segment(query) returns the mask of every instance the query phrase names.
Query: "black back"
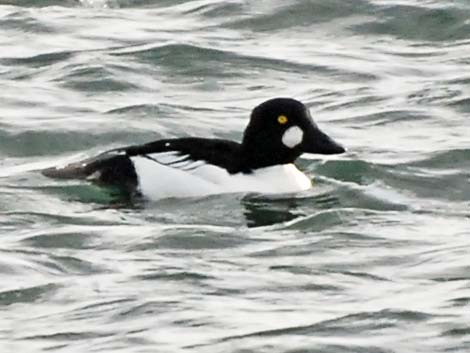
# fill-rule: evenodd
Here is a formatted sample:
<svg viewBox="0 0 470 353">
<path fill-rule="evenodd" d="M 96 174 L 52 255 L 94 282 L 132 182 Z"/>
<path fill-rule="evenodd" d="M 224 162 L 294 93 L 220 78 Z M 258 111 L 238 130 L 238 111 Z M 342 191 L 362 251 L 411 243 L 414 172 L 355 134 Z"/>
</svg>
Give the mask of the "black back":
<svg viewBox="0 0 470 353">
<path fill-rule="evenodd" d="M 225 169 L 230 173 L 237 173 L 240 169 L 240 144 L 236 142 L 222 139 L 217 139 L 195 138 L 190 137 L 183 138 L 159 140 L 142 145 L 132 146 L 116 150 L 118 152 L 125 152 L 127 156 L 131 157 L 140 155 L 144 156 L 156 153 L 169 152 L 178 152 L 179 154 L 188 156 L 190 160 L 198 161 L 200 160 L 220 167 Z"/>
</svg>

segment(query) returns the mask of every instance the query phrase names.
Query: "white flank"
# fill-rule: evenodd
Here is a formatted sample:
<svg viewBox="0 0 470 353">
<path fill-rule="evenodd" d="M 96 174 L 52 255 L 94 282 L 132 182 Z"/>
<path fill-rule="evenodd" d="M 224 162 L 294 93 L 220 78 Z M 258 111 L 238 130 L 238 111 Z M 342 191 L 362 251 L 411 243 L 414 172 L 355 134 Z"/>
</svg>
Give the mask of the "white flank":
<svg viewBox="0 0 470 353">
<path fill-rule="evenodd" d="M 223 193 L 247 192 L 266 193 L 291 193 L 306 190 L 311 187 L 311 180 L 292 164 L 280 165 L 258 169 L 251 174 L 245 174 L 239 173 L 231 175 L 223 168 L 198 162 L 189 161 L 187 167 L 181 166 L 177 168 L 159 163 L 144 157 L 132 157 L 131 159 L 134 164 L 138 177 L 140 191 L 144 197 L 155 200 L 164 198 L 179 197 L 192 197 Z"/>
<path fill-rule="evenodd" d="M 158 199 L 174 197 L 188 197 L 201 196 L 221 192 L 221 189 L 215 184 L 195 175 L 190 172 L 164 165 L 144 157 L 130 157 L 133 163 L 138 177 L 139 189 L 143 196 L 153 200 Z"/>
<path fill-rule="evenodd" d="M 303 138 L 303 133 L 302 129 L 297 126 L 292 126 L 285 131 L 282 138 L 282 141 L 284 145 L 290 148 L 293 148 L 299 144 L 300 144 Z"/>
</svg>

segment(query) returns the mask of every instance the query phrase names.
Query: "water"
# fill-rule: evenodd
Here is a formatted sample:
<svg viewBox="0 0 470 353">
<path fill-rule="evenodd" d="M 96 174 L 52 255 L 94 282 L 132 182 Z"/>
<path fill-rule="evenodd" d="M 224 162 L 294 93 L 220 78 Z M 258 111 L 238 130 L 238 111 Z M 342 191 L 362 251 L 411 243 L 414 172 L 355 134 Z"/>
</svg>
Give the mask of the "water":
<svg viewBox="0 0 470 353">
<path fill-rule="evenodd" d="M 468 1 L 355 0 L 313 1 L 184 1 L 118 0 L 114 1 L 0 0 L 0 235 L 0 352 L 336 352 L 468 352 L 470 348 L 470 147 L 470 5 Z M 315 189 L 295 196 L 227 195 L 206 198 L 125 204 L 108 192 L 82 182 L 49 180 L 33 170 L 96 153 L 104 149 L 161 138 L 191 135 L 239 139 L 252 106 L 275 96 L 291 96 L 306 102 L 319 125 L 349 149 L 347 154 L 329 158 L 309 157 L 299 160 L 299 167 L 314 178 Z"/>
</svg>

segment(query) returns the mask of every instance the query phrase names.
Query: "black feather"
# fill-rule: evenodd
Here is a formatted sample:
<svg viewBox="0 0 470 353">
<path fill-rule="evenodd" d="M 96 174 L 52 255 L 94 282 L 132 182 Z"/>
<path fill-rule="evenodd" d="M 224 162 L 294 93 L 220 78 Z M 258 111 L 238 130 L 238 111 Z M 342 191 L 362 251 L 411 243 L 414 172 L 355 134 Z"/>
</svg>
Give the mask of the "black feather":
<svg viewBox="0 0 470 353">
<path fill-rule="evenodd" d="M 187 157 L 165 165 L 171 166 L 171 164 L 187 161 L 202 161 L 225 169 L 230 173 L 236 173 L 242 170 L 240 160 L 240 144 L 233 141 L 218 139 L 190 138 L 183 138 L 160 140 L 142 145 L 132 146 L 115 150 L 116 152 L 123 153 L 130 157 L 137 156 L 146 156 L 157 153 L 170 152 L 175 152 Z"/>
</svg>

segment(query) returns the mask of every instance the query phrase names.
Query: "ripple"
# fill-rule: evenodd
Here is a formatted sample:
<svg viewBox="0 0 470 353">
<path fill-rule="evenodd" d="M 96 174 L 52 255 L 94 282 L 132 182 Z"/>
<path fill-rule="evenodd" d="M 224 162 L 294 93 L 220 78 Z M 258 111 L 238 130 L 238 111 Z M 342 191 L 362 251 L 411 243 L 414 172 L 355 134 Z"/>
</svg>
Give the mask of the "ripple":
<svg viewBox="0 0 470 353">
<path fill-rule="evenodd" d="M 387 110 L 385 111 L 368 114 L 355 117 L 354 120 L 355 124 L 365 128 L 373 126 L 385 126 L 390 125 L 392 126 L 398 122 L 411 121 L 416 122 L 414 121 L 425 120 L 430 119 L 430 117 L 425 115 L 420 111 L 400 110 Z"/>
<path fill-rule="evenodd" d="M 46 248 L 57 248 L 80 249 L 86 249 L 92 247 L 92 240 L 94 236 L 81 233 L 82 232 L 73 233 L 57 232 L 53 234 L 41 234 L 28 237 L 23 240 L 24 242 L 33 247 Z"/>
<path fill-rule="evenodd" d="M 32 67 L 37 68 L 45 67 L 64 61 L 68 60 L 74 56 L 74 53 L 70 51 L 64 51 L 60 52 L 45 53 L 28 57 L 18 58 L 5 58 L 0 60 L 0 62 L 6 65 L 13 66 L 23 65 Z"/>
<path fill-rule="evenodd" d="M 440 151 L 436 152 L 424 159 L 413 162 L 407 163 L 409 166 L 430 168 L 437 169 L 453 169 L 457 166 L 462 167 L 462 169 L 470 170 L 470 149 L 452 149 L 445 151 Z"/>
<path fill-rule="evenodd" d="M 145 303 L 135 305 L 129 308 L 121 308 L 114 316 L 115 319 L 121 319 L 130 318 L 131 319 L 137 316 L 151 316 L 156 315 L 167 312 L 169 307 L 177 305 L 179 301 L 173 300 L 162 300 L 160 301 L 149 301 Z"/>
<path fill-rule="evenodd" d="M 230 248 L 246 243 L 246 241 L 236 234 L 233 235 L 222 229 L 218 231 L 211 230 L 210 228 L 203 228 L 198 230 L 185 227 L 180 229 L 176 226 L 171 229 L 167 230 L 161 235 L 149 241 L 148 239 L 143 241 L 138 245 L 133 247 L 128 251 L 134 251 L 154 249 L 181 250 L 185 249 L 194 251 L 201 250 L 212 250 Z"/>
<path fill-rule="evenodd" d="M 470 113 L 470 98 L 466 97 L 465 98 L 461 98 L 453 100 L 447 104 L 458 109 L 462 112 L 465 113 Z"/>
<path fill-rule="evenodd" d="M 113 335 L 112 333 L 98 332 L 91 332 L 82 331 L 78 332 L 72 331 L 64 331 L 60 332 L 55 332 L 48 334 L 24 336 L 19 339 L 28 340 L 45 340 L 70 342 L 71 341 L 79 341 L 87 339 L 88 340 L 97 338 L 108 337 Z"/>
<path fill-rule="evenodd" d="M 266 12 L 262 14 L 256 14 L 243 19 L 229 21 L 224 25 L 230 28 L 242 29 L 247 28 L 258 31 L 278 31 L 281 29 L 287 29 L 302 26 L 310 27 L 313 23 L 317 24 L 323 22 L 330 21 L 334 19 L 347 17 L 364 13 L 369 4 L 364 0 L 354 1 L 349 0 L 345 1 L 335 0 L 326 2 L 318 0 L 312 1 L 300 1 L 292 4 L 286 3 L 278 3 L 274 6 L 265 8 L 261 5 L 259 6 Z"/>
<path fill-rule="evenodd" d="M 0 292 L 0 306 L 6 306 L 21 303 L 34 303 L 40 301 L 47 300 L 47 297 L 55 293 L 61 286 L 57 284 L 49 283 L 50 284 L 39 285 L 37 286 L 18 289 L 9 290 Z"/>
<path fill-rule="evenodd" d="M 470 335 L 470 327 L 466 327 L 462 328 L 456 328 L 443 332 L 442 336 L 451 336 L 456 337 L 454 336 L 460 337 L 458 336 L 469 337 Z"/>
<path fill-rule="evenodd" d="M 14 5 L 20 7 L 38 7 L 61 6 L 77 6 L 80 0 L 43 0 L 39 2 L 34 0 L 0 0 L 0 5 Z"/>
<path fill-rule="evenodd" d="M 55 80 L 60 81 L 62 87 L 79 91 L 90 92 L 129 91 L 138 88 L 138 86 L 122 79 L 118 79 L 111 69 L 101 66 L 79 66 L 70 70 L 70 72 L 64 76 Z"/>
<path fill-rule="evenodd" d="M 340 333 L 345 336 L 353 336 L 359 334 L 368 335 L 396 328 L 400 322 L 425 322 L 430 320 L 434 316 L 421 312 L 417 312 L 402 310 L 384 310 L 375 312 L 366 312 L 349 315 L 308 325 L 289 327 L 285 327 L 277 329 L 262 331 L 251 332 L 246 334 L 234 336 L 228 336 L 218 340 L 216 344 L 228 342 L 241 341 L 254 337 L 262 337 L 266 339 L 283 336 L 288 337 L 292 335 L 308 337 L 315 336 L 325 336 L 333 333 L 338 334 Z M 368 347 L 360 347 L 364 350 L 357 351 L 368 351 Z M 193 346 L 185 348 L 197 348 Z M 383 352 L 391 352 L 384 349 Z M 375 352 L 378 350 L 370 350 Z"/>
<path fill-rule="evenodd" d="M 463 7 L 457 7 L 445 6 L 441 8 L 437 8 L 422 6 L 404 5 L 392 4 L 392 5 L 377 7 L 375 9 L 377 17 L 371 22 L 355 26 L 354 30 L 358 33 L 365 34 L 391 35 L 397 38 L 408 40 L 437 41 L 457 40 L 466 38 L 470 28 L 467 20 L 469 11 Z M 376 20 L 380 18 L 383 20 Z"/>
<path fill-rule="evenodd" d="M 357 79 L 366 80 L 373 80 L 377 78 L 372 74 L 369 74 L 338 69 L 327 65 L 321 65 L 305 64 L 287 60 L 282 60 L 261 56 L 257 56 L 246 54 L 242 54 L 232 51 L 210 48 L 187 44 L 178 44 L 172 43 L 148 48 L 146 45 L 143 49 L 135 48 L 130 51 L 117 51 L 112 55 L 123 56 L 132 56 L 155 65 L 162 65 L 172 72 L 185 75 L 191 72 L 191 75 L 204 76 L 210 72 L 213 77 L 215 75 L 222 78 L 228 78 L 240 75 L 240 68 L 245 75 L 250 75 L 260 69 L 269 70 L 275 69 L 284 72 L 304 74 L 310 72 L 327 76 L 336 75 L 345 77 L 351 77 L 347 74 L 353 74 Z M 231 70 L 232 67 L 238 67 L 237 73 Z M 189 57 L 191 60 L 191 66 L 186 65 Z"/>
<path fill-rule="evenodd" d="M 25 10 L 21 10 L 14 12 L 10 13 L 7 15 L 0 18 L 0 26 L 10 32 L 18 31 L 33 33 L 51 34 L 56 32 L 56 29 L 31 16 L 29 11 Z"/>
<path fill-rule="evenodd" d="M 213 277 L 205 275 L 201 273 L 187 272 L 183 272 L 165 273 L 160 272 L 156 273 L 150 274 L 145 274 L 138 277 L 137 279 L 149 281 L 147 280 L 153 281 L 157 280 L 158 281 L 195 281 L 199 282 L 203 280 L 213 279 Z"/>
</svg>

